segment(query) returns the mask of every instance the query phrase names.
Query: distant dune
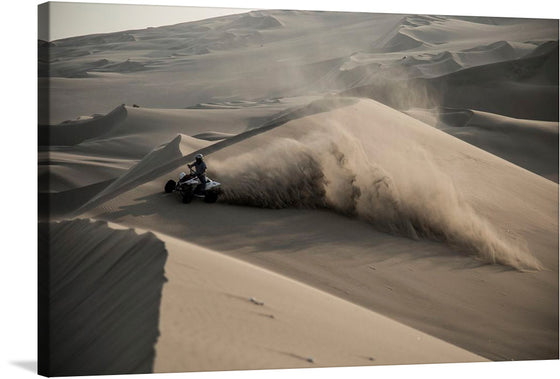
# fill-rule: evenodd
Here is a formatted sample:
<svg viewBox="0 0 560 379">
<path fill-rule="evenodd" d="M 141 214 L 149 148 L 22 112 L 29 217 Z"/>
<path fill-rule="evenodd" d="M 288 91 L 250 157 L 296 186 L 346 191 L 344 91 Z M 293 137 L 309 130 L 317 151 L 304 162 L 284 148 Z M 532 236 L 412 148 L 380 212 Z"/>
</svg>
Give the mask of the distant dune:
<svg viewBox="0 0 560 379">
<path fill-rule="evenodd" d="M 69 146 L 76 145 L 86 140 L 103 135 L 107 133 L 114 128 L 126 118 L 127 114 L 126 108 L 122 105 L 114 109 L 113 111 L 102 117 L 83 120 L 69 121 L 54 125 L 39 125 L 38 134 L 38 142 L 39 146 Z"/>
<path fill-rule="evenodd" d="M 474 109 L 517 118 L 532 119 L 547 121 L 558 121 L 558 75 L 558 46 L 557 41 L 553 50 L 543 49 L 539 54 L 497 63 L 483 64 L 473 67 L 454 71 L 443 68 L 442 64 L 449 66 L 450 61 L 434 62 L 413 66 L 417 73 L 426 70 L 426 65 L 432 70 L 443 70 L 433 77 L 422 72 L 423 77 L 406 81 L 401 80 L 384 79 L 376 76 L 367 80 L 373 83 L 352 88 L 342 93 L 348 95 L 369 97 L 398 109 L 405 110 L 414 107 L 426 108 L 437 106 Z M 452 66 L 458 66 L 453 60 Z M 446 59 L 452 59 L 449 54 Z M 404 64 L 408 62 L 405 57 Z M 349 80 L 341 77 L 344 81 Z"/>
<path fill-rule="evenodd" d="M 408 110 L 406 113 L 460 139 L 507 160 L 513 163 L 554 181 L 558 183 L 558 122 L 553 122 L 518 119 L 484 112 L 449 108 L 439 108 L 428 111 L 417 109 Z"/>
</svg>

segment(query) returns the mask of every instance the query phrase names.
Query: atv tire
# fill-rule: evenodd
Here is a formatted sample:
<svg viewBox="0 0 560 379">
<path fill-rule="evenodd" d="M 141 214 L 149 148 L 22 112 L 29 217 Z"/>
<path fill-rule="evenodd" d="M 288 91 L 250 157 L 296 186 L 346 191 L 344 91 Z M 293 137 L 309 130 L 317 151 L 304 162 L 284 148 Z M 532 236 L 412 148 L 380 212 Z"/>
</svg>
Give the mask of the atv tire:
<svg viewBox="0 0 560 379">
<path fill-rule="evenodd" d="M 191 202 L 193 198 L 193 194 L 192 189 L 187 189 L 189 190 L 183 191 L 182 190 L 181 195 L 182 201 L 183 203 L 187 204 Z"/>
<path fill-rule="evenodd" d="M 214 191 L 210 191 L 212 192 L 206 192 L 205 194 L 204 201 L 207 203 L 214 203 L 216 202 L 218 197 L 218 193 Z"/>
<path fill-rule="evenodd" d="M 166 184 L 164 188 L 165 192 L 166 193 L 170 193 L 174 190 L 176 186 L 176 182 L 173 180 L 169 180 Z"/>
</svg>

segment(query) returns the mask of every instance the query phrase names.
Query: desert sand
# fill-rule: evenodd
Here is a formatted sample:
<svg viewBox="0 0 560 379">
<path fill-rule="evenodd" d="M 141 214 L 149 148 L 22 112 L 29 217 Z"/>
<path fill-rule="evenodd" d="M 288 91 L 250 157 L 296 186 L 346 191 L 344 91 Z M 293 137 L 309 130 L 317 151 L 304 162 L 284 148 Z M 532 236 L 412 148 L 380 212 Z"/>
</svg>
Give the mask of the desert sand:
<svg viewBox="0 0 560 379">
<path fill-rule="evenodd" d="M 107 371 L 159 372 L 546 359 L 558 359 L 558 21 L 464 17 L 387 15 L 293 11 L 259 11 L 176 25 L 40 43 L 40 96 L 49 95 L 48 109 L 40 113 L 39 137 L 40 221 L 53 221 L 53 230 L 66 223 L 83 232 L 96 227 L 81 239 L 58 233 L 58 248 L 67 254 L 79 244 L 106 238 L 122 230 L 165 247 L 165 264 L 140 291 L 162 291 L 150 299 L 159 316 L 138 327 L 159 333 L 157 340 L 138 341 L 134 333 L 122 333 L 126 340 L 149 347 L 143 365 L 129 360 Z M 197 201 L 185 205 L 173 194 L 163 194 L 163 185 L 184 170 L 198 152 L 205 155 L 210 177 L 222 183 L 223 192 L 216 205 Z M 143 258 L 132 238 L 112 248 L 126 250 L 132 262 Z M 111 246 L 106 241 L 90 252 L 92 260 L 111 255 Z M 135 283 L 134 265 L 121 262 L 125 283 Z M 78 263 L 73 269 L 89 278 L 93 275 Z M 117 320 L 118 311 L 108 309 L 105 317 Z M 87 334 L 67 343 L 80 345 Z"/>
</svg>

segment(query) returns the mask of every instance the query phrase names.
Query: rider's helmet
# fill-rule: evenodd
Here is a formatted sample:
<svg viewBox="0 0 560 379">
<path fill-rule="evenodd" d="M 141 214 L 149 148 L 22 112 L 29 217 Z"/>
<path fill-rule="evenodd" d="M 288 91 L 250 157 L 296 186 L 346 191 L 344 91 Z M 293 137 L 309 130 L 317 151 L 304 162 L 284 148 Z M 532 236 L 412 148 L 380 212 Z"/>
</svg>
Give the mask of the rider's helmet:
<svg viewBox="0 0 560 379">
<path fill-rule="evenodd" d="M 199 153 L 199 154 L 196 155 L 195 158 L 197 161 L 200 160 L 201 160 L 203 159 L 203 155 Z"/>
</svg>

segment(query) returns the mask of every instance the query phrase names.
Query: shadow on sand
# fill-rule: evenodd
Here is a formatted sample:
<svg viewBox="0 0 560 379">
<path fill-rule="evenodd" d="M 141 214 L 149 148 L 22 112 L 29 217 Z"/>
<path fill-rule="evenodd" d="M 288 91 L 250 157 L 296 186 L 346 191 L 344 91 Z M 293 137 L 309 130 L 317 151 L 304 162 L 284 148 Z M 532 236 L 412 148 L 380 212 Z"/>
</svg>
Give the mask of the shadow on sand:
<svg viewBox="0 0 560 379">
<path fill-rule="evenodd" d="M 154 348 L 159 335 L 159 311 L 163 284 L 166 280 L 163 269 L 168 255 L 164 243 L 150 233 L 138 234 L 133 230 L 113 230 L 104 222 L 79 219 L 57 223 L 39 223 L 39 357 L 38 366 L 40 375 L 59 376 L 152 373 L 155 356 Z"/>
</svg>

